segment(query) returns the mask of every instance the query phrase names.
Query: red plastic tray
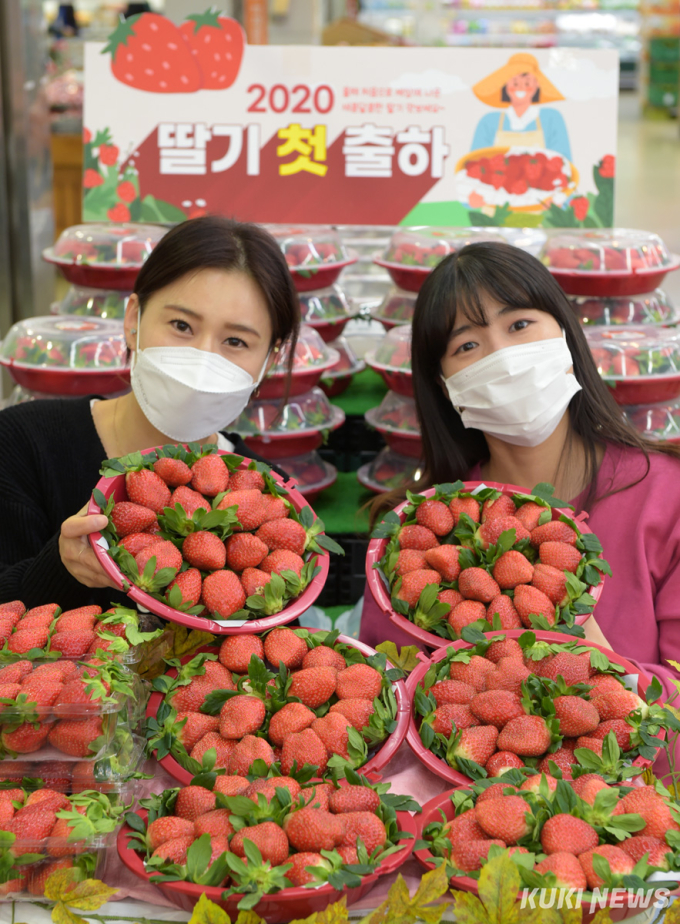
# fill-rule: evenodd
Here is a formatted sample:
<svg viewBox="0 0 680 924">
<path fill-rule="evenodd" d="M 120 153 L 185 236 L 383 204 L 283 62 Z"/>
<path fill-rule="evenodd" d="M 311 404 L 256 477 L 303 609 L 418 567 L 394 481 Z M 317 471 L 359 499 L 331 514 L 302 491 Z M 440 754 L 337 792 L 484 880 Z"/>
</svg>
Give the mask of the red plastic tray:
<svg viewBox="0 0 680 924">
<path fill-rule="evenodd" d="M 348 374 L 331 378 L 327 376 L 319 382 L 319 386 L 329 398 L 335 397 L 344 393 L 350 386 L 356 372 L 349 372 Z"/>
<path fill-rule="evenodd" d="M 245 435 L 244 440 L 247 445 L 254 453 L 271 460 L 279 460 L 312 452 L 321 446 L 324 440 L 324 433 L 335 430 L 345 422 L 345 416 L 341 409 L 333 407 L 333 420 L 328 426 L 318 430 L 279 432 L 274 432 L 256 436 Z"/>
<path fill-rule="evenodd" d="M 289 268 L 297 292 L 306 292 L 329 287 L 335 283 L 344 268 L 357 262 L 359 257 L 354 253 L 346 260 L 339 262 L 319 265 L 300 270 L 293 267 Z"/>
<path fill-rule="evenodd" d="M 367 582 L 376 603 L 397 627 L 413 637 L 419 644 L 429 648 L 447 647 L 452 643 L 435 634 L 420 628 L 408 619 L 392 609 L 390 597 L 384 581 L 375 565 L 383 558 L 388 539 L 371 539 L 367 550 L 366 563 Z M 465 482 L 466 489 L 471 490 L 481 485 L 500 490 L 505 494 L 530 493 L 527 489 L 514 485 L 506 485 L 488 481 Z M 553 508 L 553 519 L 558 519 L 561 514 L 567 515 L 576 522 L 581 532 L 586 533 L 592 532 L 581 518 L 586 515 L 574 516 L 571 511 Z M 587 590 L 598 602 L 603 591 L 604 575 L 598 587 L 589 587 Z M 583 624 L 592 614 L 586 614 L 574 617 L 576 624 Z M 394 509 L 401 518 L 403 511 L 409 502 L 405 501 Z M 426 496 L 432 496 L 435 492 L 435 488 L 420 492 Z"/>
<path fill-rule="evenodd" d="M 323 589 L 329 570 L 329 554 L 325 551 L 314 555 L 320 571 L 301 595 L 291 602 L 278 614 L 248 621 L 243 625 L 224 626 L 210 618 L 182 613 L 159 601 L 131 583 L 127 594 L 135 603 L 163 618 L 178 624 L 220 635 L 255 634 L 292 621 L 297 618 L 313 604 Z M 98 543 L 102 535 L 98 531 L 88 537 L 91 545 L 100 564 L 106 573 L 115 583 L 119 589 L 123 590 L 123 581 L 127 581 L 114 561 Z M 117 502 L 127 500 L 124 474 L 109 478 L 101 478 L 96 486 L 108 500 L 112 494 Z M 287 491 L 287 498 L 298 511 L 309 504 L 299 491 L 272 470 L 271 477 Z M 88 507 L 88 516 L 100 513 L 100 509 L 91 497 Z M 239 469 L 247 469 L 251 461 L 245 458 Z M 144 449 L 142 453 L 148 453 L 153 449 Z M 218 449 L 219 454 L 229 454 Z"/>
<path fill-rule="evenodd" d="M 409 432 L 385 431 L 375 428 L 382 433 L 387 444 L 391 449 L 400 454 L 418 459 L 422 458 L 422 439 L 420 434 L 413 434 Z"/>
<path fill-rule="evenodd" d="M 92 288 L 123 290 L 128 292 L 133 290 L 136 279 L 143 264 L 130 264 L 120 267 L 116 267 L 94 264 L 79 264 L 63 260 L 53 255 L 53 248 L 48 248 L 41 253 L 44 260 L 56 266 L 65 278 L 72 284 Z"/>
<path fill-rule="evenodd" d="M 674 262 L 661 269 L 648 269 L 631 272 L 581 272 L 553 267 L 547 267 L 565 292 L 571 295 L 608 297 L 644 294 L 653 291 L 661 285 L 667 273 L 680 268 L 680 256 L 674 256 Z"/>
<path fill-rule="evenodd" d="M 405 396 L 413 397 L 414 395 L 411 371 L 401 371 L 389 368 L 374 362 L 369 353 L 366 357 L 366 364 L 380 374 L 389 389 Z"/>
<path fill-rule="evenodd" d="M 44 394 L 71 396 L 83 396 L 93 394 L 113 394 L 125 390 L 130 385 L 130 369 L 117 368 L 106 371 L 99 369 L 63 369 L 23 365 L 9 360 L 0 360 L 0 365 L 5 366 L 14 381 L 26 389 Z"/>
<path fill-rule="evenodd" d="M 417 829 L 415 818 L 409 812 L 397 812 L 400 831 L 413 836 L 404 839 L 404 848 L 388 857 L 374 873 L 365 877 L 357 888 L 338 891 L 328 884 L 312 889 L 301 887 L 287 889 L 272 895 L 267 895 L 253 908 L 254 912 L 272 924 L 281 924 L 322 911 L 330 904 L 345 898 L 348 906 L 357 901 L 370 890 L 380 877 L 395 872 L 407 861 L 411 854 Z M 234 921 L 238 915 L 237 903 L 242 896 L 235 896 L 225 901 L 222 897 L 223 889 L 218 887 L 207 887 L 185 882 L 155 883 L 167 899 L 187 912 L 191 912 L 202 894 L 225 910 Z M 125 866 L 140 879 L 149 882 L 149 875 L 145 871 L 142 858 L 132 849 L 128 849 L 132 831 L 126 824 L 118 834 L 117 843 L 119 856 Z M 146 810 L 139 810 L 140 816 L 146 818 Z"/>
<path fill-rule="evenodd" d="M 352 316 L 338 318 L 337 320 L 319 321 L 304 321 L 306 325 L 313 328 L 322 338 L 325 342 L 330 343 L 342 334 L 348 322 L 352 320 Z"/>
<path fill-rule="evenodd" d="M 611 389 L 612 395 L 619 405 L 653 404 L 672 400 L 680 396 L 680 375 L 671 375 L 669 376 L 647 376 L 633 377 L 626 379 L 609 379 L 615 387 Z"/>
<path fill-rule="evenodd" d="M 298 490 L 305 498 L 309 502 L 315 501 L 320 495 L 337 481 L 337 469 L 329 463 L 324 463 L 328 473 L 326 477 L 321 481 L 308 486 L 298 483 Z"/>
<path fill-rule="evenodd" d="M 296 396 L 306 393 L 318 384 L 322 376 L 336 364 L 339 358 L 337 352 L 333 350 L 332 361 L 301 372 L 293 372 L 290 379 L 289 396 Z M 284 373 L 265 376 L 259 387 L 258 394 L 258 399 L 279 399 L 284 397 L 286 390 L 287 375 Z"/>
<path fill-rule="evenodd" d="M 432 271 L 433 267 L 406 266 L 406 265 L 393 263 L 383 260 L 380 256 L 376 255 L 373 259 L 374 264 L 386 268 L 394 283 L 401 289 L 412 292 L 418 292 L 427 277 Z"/>
<path fill-rule="evenodd" d="M 397 703 L 397 727 L 376 752 L 360 769 L 362 775 L 372 774 L 375 781 L 381 778 L 379 774 L 387 765 L 406 738 L 411 714 L 411 702 L 407 692 L 406 681 L 401 680 L 392 683 Z M 182 785 L 188 785 L 194 775 L 182 767 L 170 753 L 159 762 L 170 775 Z M 353 638 L 340 635 L 337 641 L 356 648 L 367 657 L 376 654 L 375 650 Z M 147 705 L 146 718 L 155 718 L 164 696 L 159 692 L 153 692 Z M 216 650 L 207 646 L 181 659 L 181 664 L 186 663 L 199 652 Z M 174 677 L 177 671 L 173 668 L 167 671 L 168 675 Z M 309 629 L 311 633 L 319 630 Z"/>
</svg>

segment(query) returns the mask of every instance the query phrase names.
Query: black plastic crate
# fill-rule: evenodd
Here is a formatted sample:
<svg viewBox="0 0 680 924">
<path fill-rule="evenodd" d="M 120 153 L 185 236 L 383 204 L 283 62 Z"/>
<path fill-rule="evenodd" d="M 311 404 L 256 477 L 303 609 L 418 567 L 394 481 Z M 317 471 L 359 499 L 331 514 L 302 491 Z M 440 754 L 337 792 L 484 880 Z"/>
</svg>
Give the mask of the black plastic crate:
<svg viewBox="0 0 680 924">
<path fill-rule="evenodd" d="M 349 534 L 336 534 L 331 537 L 345 549 L 345 556 L 331 556 L 328 579 L 324 588 L 316 602 L 320 607 L 333 606 L 353 606 L 364 595 L 366 579 L 365 561 L 369 540 L 369 535 Z"/>
<path fill-rule="evenodd" d="M 356 471 L 362 465 L 372 460 L 375 456 L 385 445 L 383 437 L 376 431 L 369 427 L 363 417 L 354 415 L 346 418 L 345 423 L 341 427 L 329 434 L 328 440 L 320 450 L 322 458 L 334 465 L 339 471 L 346 472 Z"/>
</svg>

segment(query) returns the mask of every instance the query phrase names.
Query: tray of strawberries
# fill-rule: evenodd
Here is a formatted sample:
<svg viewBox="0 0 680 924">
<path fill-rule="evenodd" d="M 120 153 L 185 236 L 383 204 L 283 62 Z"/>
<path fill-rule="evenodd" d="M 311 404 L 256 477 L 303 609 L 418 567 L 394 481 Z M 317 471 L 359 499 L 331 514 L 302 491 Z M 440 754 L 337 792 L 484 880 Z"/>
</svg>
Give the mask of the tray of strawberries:
<svg viewBox="0 0 680 924">
<path fill-rule="evenodd" d="M 337 479 L 337 468 L 322 458 L 317 450 L 300 455 L 288 457 L 282 462 L 291 480 L 295 482 L 297 491 L 311 504 L 322 492 L 333 485 Z"/>
<path fill-rule="evenodd" d="M 333 340 L 330 345 L 339 355 L 339 361 L 324 373 L 320 381 L 320 386 L 328 397 L 335 397 L 345 392 L 350 385 L 354 376 L 365 369 L 365 362 L 359 359 L 346 337 L 342 335 Z"/>
<path fill-rule="evenodd" d="M 388 329 L 401 324 L 411 324 L 415 308 L 416 296 L 413 292 L 402 290 L 394 286 L 385 296 L 378 306 L 371 310 L 371 316 Z"/>
<path fill-rule="evenodd" d="M 167 232 L 167 228 L 161 225 L 137 224 L 92 223 L 72 226 L 63 231 L 56 243 L 42 252 L 43 259 L 57 266 L 64 277 L 74 285 L 103 289 L 131 291 L 140 269 L 156 245 Z"/>
<path fill-rule="evenodd" d="M 656 404 L 627 406 L 624 410 L 625 417 L 637 432 L 646 439 L 655 441 L 680 442 L 680 399 L 668 402 L 663 402 Z"/>
<path fill-rule="evenodd" d="M 594 297 L 630 296 L 652 292 L 660 286 L 667 273 L 680 268 L 680 256 L 671 254 L 659 236 L 645 231 L 615 228 L 611 229 L 559 229 L 550 233 L 540 258 L 567 294 Z"/>
<path fill-rule="evenodd" d="M 485 635 L 474 629 L 465 629 L 463 639 L 433 653 L 431 659 L 424 658 L 408 678 L 407 688 L 413 704 L 407 741 L 419 760 L 438 776 L 459 785 L 485 776 L 494 777 L 511 768 L 533 767 L 552 776 L 559 772 L 566 777 L 595 770 L 613 783 L 638 776 L 656 758 L 668 720 L 657 699 L 662 691 L 658 681 L 651 682 L 635 665 L 609 650 L 550 632 L 513 630 Z"/>
<path fill-rule="evenodd" d="M 313 513 L 303 496 L 267 466 L 219 450 L 213 445 L 190 444 L 186 447 L 171 445 L 104 462 L 89 508 L 91 514 L 102 512 L 110 519 L 107 529 L 91 535 L 89 540 L 103 569 L 137 605 L 175 623 L 219 634 L 259 631 L 294 620 L 314 602 L 323 587 L 329 569 L 329 550 L 343 552 L 324 532 L 323 524 Z"/>
<path fill-rule="evenodd" d="M 624 405 L 653 404 L 680 398 L 680 332 L 674 329 L 640 325 L 613 329 L 594 328 L 584 331 L 599 373 L 610 388 L 617 403 Z"/>
<path fill-rule="evenodd" d="M 319 383 L 320 379 L 338 363 L 340 357 L 337 351 L 325 343 L 317 331 L 306 325 L 301 326 L 294 352 L 290 382 L 288 382 L 288 372 L 290 345 L 287 341 L 281 349 L 275 362 L 259 386 L 258 394 L 260 399 L 267 400 L 284 398 L 287 386 L 289 396 L 296 396 L 308 392 Z"/>
<path fill-rule="evenodd" d="M 366 488 L 376 494 L 387 493 L 398 488 L 402 488 L 417 480 L 420 476 L 422 469 L 421 462 L 412 456 L 402 455 L 386 445 L 372 461 L 361 466 L 357 472 L 357 479 Z"/>
<path fill-rule="evenodd" d="M 600 541 L 563 501 L 556 499 L 551 485 L 540 484 L 530 493 L 517 486 L 475 482 L 439 485 L 418 495 L 408 495 L 408 500 L 386 515 L 373 534 L 366 557 L 367 583 L 379 607 L 403 630 L 428 647 L 437 647 L 460 637 L 464 626 L 475 624 L 482 629 L 553 628 L 577 634 L 583 632 L 577 627 L 589 618 L 601 594 L 604 576 L 612 573 L 603 558 Z"/>
<path fill-rule="evenodd" d="M 606 298 L 581 296 L 570 296 L 569 301 L 582 326 L 597 326 L 612 327 L 624 325 L 645 325 L 674 326 L 680 321 L 680 316 L 668 295 L 660 288 L 655 291 L 631 296 L 618 296 Z"/>
<path fill-rule="evenodd" d="M 316 330 L 325 342 L 332 342 L 341 335 L 347 323 L 359 314 L 359 310 L 339 285 L 335 284 L 327 288 L 300 293 L 300 304 L 302 321 Z"/>
<path fill-rule="evenodd" d="M 422 455 L 422 443 L 418 418 L 414 398 L 405 396 L 389 390 L 380 405 L 367 411 L 365 417 L 368 424 L 382 434 L 389 447 L 395 452 L 405 456 L 420 459 Z"/>
<path fill-rule="evenodd" d="M 365 354 L 365 360 L 367 364 L 381 375 L 390 390 L 409 397 L 413 397 L 413 390 L 411 366 L 411 342 L 412 330 L 411 325 L 401 325 L 393 328 L 387 332 L 375 350 L 371 350 Z"/>
<path fill-rule="evenodd" d="M 284 255 L 295 286 L 299 293 L 328 288 L 334 284 L 345 267 L 357 262 L 357 255 L 346 248 L 338 232 L 330 226 L 303 226 L 265 225 L 266 229 L 276 238 Z"/>
<path fill-rule="evenodd" d="M 125 291 L 90 288 L 72 285 L 61 302 L 53 303 L 51 310 L 52 314 L 76 316 L 99 317 L 105 319 L 123 321 L 130 292 Z"/>
<path fill-rule="evenodd" d="M 202 773 L 185 786 L 165 791 L 142 802 L 144 808 L 126 816 L 126 824 L 118 836 L 119 859 L 139 878 L 157 885 L 169 901 L 190 913 L 202 894 L 219 905 L 235 920 L 240 911 L 251 910 L 266 921 L 280 924 L 323 911 L 329 904 L 343 899 L 349 906 L 365 894 L 382 876 L 396 871 L 411 855 L 416 824 L 410 812 L 420 812 L 420 806 L 408 797 L 390 793 L 388 784 L 377 785 L 351 771 L 339 784 L 318 783 L 305 774 L 300 781 L 263 774 L 257 777 L 217 775 L 214 771 Z"/>
</svg>

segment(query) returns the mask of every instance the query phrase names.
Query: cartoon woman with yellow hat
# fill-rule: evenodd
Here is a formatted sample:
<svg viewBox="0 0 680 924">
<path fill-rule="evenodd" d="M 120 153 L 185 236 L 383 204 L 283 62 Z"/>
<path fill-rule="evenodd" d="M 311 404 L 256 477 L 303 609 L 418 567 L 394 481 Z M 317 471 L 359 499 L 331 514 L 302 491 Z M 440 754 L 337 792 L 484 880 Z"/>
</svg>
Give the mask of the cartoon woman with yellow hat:
<svg viewBox="0 0 680 924">
<path fill-rule="evenodd" d="M 483 116 L 478 123 L 473 139 L 472 150 L 494 147 L 510 147 L 517 146 L 551 150 L 562 154 L 567 160 L 571 160 L 571 151 L 566 125 L 562 114 L 554 108 L 547 108 L 542 104 L 564 100 L 563 96 L 541 71 L 536 58 L 531 54 L 519 53 L 511 56 L 506 64 L 473 86 L 473 91 L 479 100 L 501 111 Z"/>
</svg>

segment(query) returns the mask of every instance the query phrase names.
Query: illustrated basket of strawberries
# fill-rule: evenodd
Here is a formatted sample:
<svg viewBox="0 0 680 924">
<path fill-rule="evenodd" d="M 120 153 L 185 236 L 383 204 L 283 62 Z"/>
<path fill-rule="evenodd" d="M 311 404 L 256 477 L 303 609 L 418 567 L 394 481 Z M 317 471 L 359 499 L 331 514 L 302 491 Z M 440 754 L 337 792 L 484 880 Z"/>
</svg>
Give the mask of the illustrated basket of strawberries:
<svg viewBox="0 0 680 924">
<path fill-rule="evenodd" d="M 389 389 L 399 394 L 412 397 L 413 391 L 411 365 L 411 325 L 401 325 L 389 330 L 376 349 L 365 354 L 365 360 L 367 364 L 381 375 Z"/>
<path fill-rule="evenodd" d="M 549 890 L 537 895 L 554 896 L 569 903 L 559 906 L 574 910 L 554 914 L 578 914 L 583 923 L 598 920 L 597 909 L 612 906 L 610 921 L 637 917 L 655 904 L 657 890 L 676 893 L 680 868 L 680 812 L 661 783 L 636 789 L 625 786 L 610 787 L 598 774 L 587 774 L 571 782 L 540 774 L 524 777 L 521 771 L 512 770 L 497 778 L 480 780 L 469 787 L 455 789 L 429 800 L 417 822 L 420 829 L 415 856 L 428 870 L 445 863 L 452 887 L 479 894 L 484 878 L 484 865 L 496 857 L 509 856 L 517 868 L 518 901 L 534 889 Z"/>
<path fill-rule="evenodd" d="M 551 628 L 557 624 L 561 631 L 583 635 L 577 627 L 590 616 L 601 594 L 604 576 L 612 573 L 602 558 L 602 546 L 580 517 L 574 518 L 568 504 L 555 498 L 552 485 L 538 484 L 531 493 L 517 486 L 475 482 L 438 485 L 419 495 L 408 494 L 408 500 L 387 515 L 374 531 L 367 553 L 366 568 L 369 587 L 379 607 L 403 630 L 428 647 L 436 647 L 459 637 L 464 626 L 477 622 L 482 629 Z"/>
<path fill-rule="evenodd" d="M 199 770 L 207 750 L 216 749 L 215 766 L 231 774 L 251 772 L 251 764 L 259 759 L 285 776 L 313 773 L 316 777 L 342 774 L 346 767 L 374 774 L 384 769 L 403 741 L 409 724 L 410 706 L 400 670 L 392 667 L 383 655 L 357 641 L 336 633 L 279 627 L 264 636 L 244 635 L 226 638 L 219 649 L 205 649 L 197 655 L 174 663 L 168 674 L 156 679 L 147 712 L 147 734 L 150 749 L 169 773 L 184 784 Z"/>
<path fill-rule="evenodd" d="M 575 313 L 583 326 L 617 327 L 623 325 L 644 325 L 673 326 L 677 324 L 680 317 L 671 300 L 663 290 L 657 288 L 655 291 L 638 295 L 605 298 L 578 296 L 571 296 L 569 300 Z"/>
<path fill-rule="evenodd" d="M 323 531 L 324 527 L 302 496 L 267 466 L 219 450 L 213 445 L 167 446 L 104 462 L 89 508 L 91 513 L 104 512 L 110 520 L 106 531 L 90 535 L 92 547 L 105 572 L 139 605 L 172 622 L 221 635 L 257 632 L 294 620 L 312 604 L 323 587 L 329 569 L 329 550 L 343 552 Z"/>
<path fill-rule="evenodd" d="M 287 472 L 296 483 L 296 489 L 305 499 L 308 503 L 312 503 L 322 492 L 333 485 L 337 479 L 337 468 L 323 459 L 317 451 L 313 451 L 297 456 L 285 458 L 285 464 Z"/>
<path fill-rule="evenodd" d="M 347 323 L 359 314 L 359 309 L 337 284 L 326 288 L 300 293 L 300 304 L 302 321 L 315 329 L 325 342 L 331 342 L 341 335 Z"/>
<path fill-rule="evenodd" d="M 419 460 L 413 457 L 400 454 L 387 446 L 380 451 L 374 460 L 361 466 L 357 472 L 357 478 L 360 483 L 369 490 L 377 494 L 385 493 L 405 486 L 418 478 L 421 467 Z"/>
<path fill-rule="evenodd" d="M 607 649 L 575 640 L 567 641 L 560 633 L 511 631 L 485 635 L 472 628 L 464 630 L 465 638 L 437 651 L 412 672 L 406 685 L 414 705 L 407 740 L 417 757 L 436 774 L 454 783 L 498 775 L 508 768 L 529 766 L 554 775 L 558 768 L 565 777 L 596 771 L 612 782 L 637 776 L 656 758 L 669 717 L 657 701 L 662 688 L 657 680 L 651 682 L 631 662 Z M 621 678 L 635 678 L 640 696 L 629 689 Z"/>
<path fill-rule="evenodd" d="M 129 805 L 114 805 L 106 795 L 87 790 L 71 796 L 51 789 L 30 790 L 20 787 L 0 788 L 0 897 L 5 900 L 29 899 L 44 895 L 46 878 L 59 869 L 74 869 L 78 878 L 92 878 L 103 864 L 107 850 L 112 848 L 112 834 L 120 823 L 119 818 Z"/>
<path fill-rule="evenodd" d="M 625 417 L 638 433 L 646 439 L 673 442 L 680 442 L 680 398 L 673 401 L 647 405 L 628 406 L 624 410 Z"/>
<path fill-rule="evenodd" d="M 306 393 L 316 386 L 323 375 L 336 365 L 340 358 L 336 350 L 327 345 L 315 329 L 302 324 L 295 349 L 288 394 L 292 397 Z M 259 386 L 259 398 L 263 400 L 280 399 L 284 397 L 288 380 L 288 367 L 290 344 L 286 342 L 279 353 L 276 361 Z"/>
<path fill-rule="evenodd" d="M 51 310 L 53 314 L 76 316 L 99 317 L 104 319 L 122 321 L 124 316 L 130 292 L 82 287 L 73 285 L 69 289 L 61 302 L 53 304 Z"/>
<path fill-rule="evenodd" d="M 190 912 L 203 893 L 236 918 L 240 910 L 254 910 L 261 918 L 277 924 L 310 915 L 343 898 L 349 905 L 361 898 L 381 876 L 394 872 L 410 857 L 416 825 L 410 811 L 420 811 L 420 806 L 409 798 L 388 793 L 389 784 L 375 784 L 351 771 L 339 785 L 310 782 L 302 785 L 293 779 L 271 776 L 252 779 L 204 771 L 187 785 L 141 801 L 144 810 L 126 816 L 127 823 L 118 836 L 119 858 L 137 876 L 157 885 L 171 902 Z"/>
<path fill-rule="evenodd" d="M 586 337 L 600 375 L 611 389 L 613 396 L 618 403 L 624 405 L 655 403 L 672 400 L 680 396 L 680 333 L 674 329 L 659 328 L 648 325 L 640 325 L 611 329 L 595 328 L 586 330 Z"/>
<path fill-rule="evenodd" d="M 166 227 L 160 225 L 136 224 L 93 223 L 73 226 L 65 230 L 53 246 L 43 251 L 43 259 L 57 266 L 64 277 L 74 285 L 103 289 L 132 291 L 139 270 L 157 244 L 167 231 Z"/>
<path fill-rule="evenodd" d="M 119 322 L 94 317 L 58 316 L 51 315 L 23 320 L 13 325 L 0 345 L 0 364 L 5 366 L 16 383 L 28 389 L 46 394 L 67 395 L 109 394 L 125 390 L 129 385 L 130 374 L 124 335 Z"/>
<path fill-rule="evenodd" d="M 411 324 L 413 319 L 416 297 L 412 292 L 393 287 L 385 296 L 380 304 L 371 311 L 371 316 L 388 329 L 403 324 Z"/>
<path fill-rule="evenodd" d="M 595 297 L 630 296 L 652 292 L 659 287 L 668 272 L 680 268 L 680 256 L 671 254 L 659 236 L 646 231 L 614 228 L 610 229 L 561 229 L 550 232 L 540 258 L 568 294 Z"/>
<path fill-rule="evenodd" d="M 344 268 L 356 262 L 359 257 L 352 251 L 348 251 L 336 230 L 328 226 L 301 226 L 265 225 L 266 229 L 276 238 L 284 255 L 296 289 L 300 293 L 329 288 L 334 284 Z"/>
<path fill-rule="evenodd" d="M 340 358 L 337 363 L 323 374 L 319 385 L 328 397 L 335 397 L 345 392 L 351 383 L 354 376 L 365 369 L 366 365 L 364 361 L 358 358 L 346 337 L 340 336 L 331 342 L 330 346 L 338 352 Z"/>
</svg>

